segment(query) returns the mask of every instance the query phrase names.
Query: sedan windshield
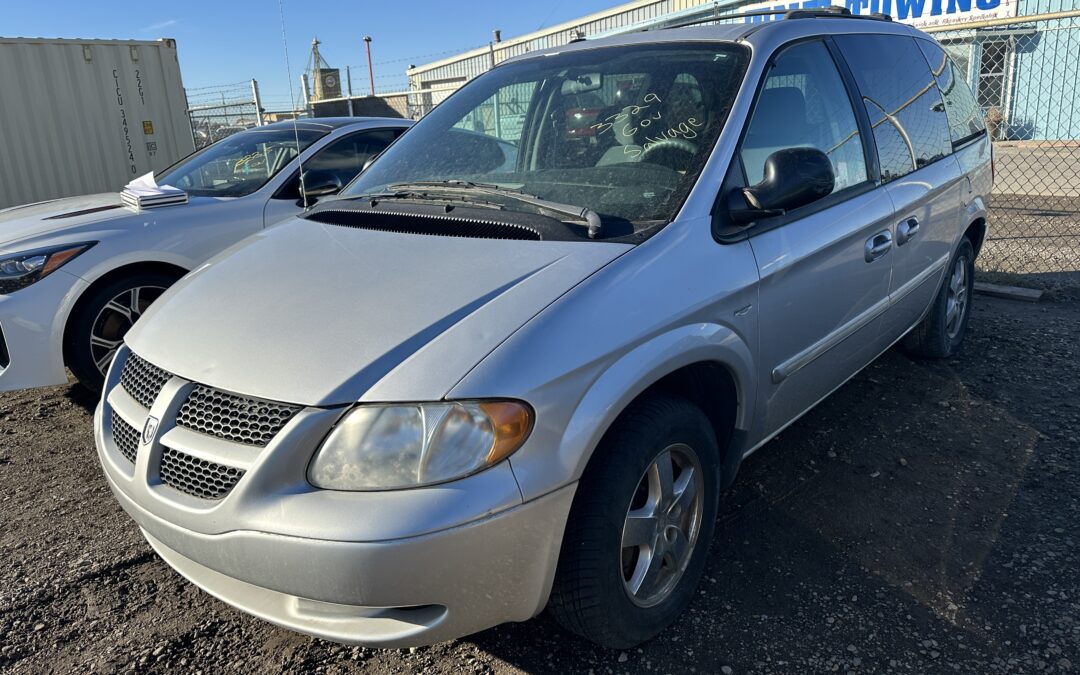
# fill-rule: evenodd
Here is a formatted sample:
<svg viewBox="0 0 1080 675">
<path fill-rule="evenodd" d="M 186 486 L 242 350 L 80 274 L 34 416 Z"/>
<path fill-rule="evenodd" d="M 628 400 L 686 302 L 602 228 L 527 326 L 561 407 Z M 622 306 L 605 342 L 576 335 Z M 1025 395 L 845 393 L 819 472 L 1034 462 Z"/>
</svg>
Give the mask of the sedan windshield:
<svg viewBox="0 0 1080 675">
<path fill-rule="evenodd" d="M 168 185 L 184 190 L 194 196 L 229 197 L 241 197 L 255 192 L 297 156 L 298 152 L 325 135 L 327 131 L 295 130 L 290 126 L 271 129 L 253 129 L 232 135 L 205 148 L 155 176 L 158 185 Z"/>
<path fill-rule="evenodd" d="M 463 194 L 469 187 L 484 186 L 483 198 L 505 210 L 547 214 L 564 221 L 573 210 L 603 221 L 604 238 L 652 228 L 672 220 L 698 177 L 722 129 L 745 70 L 747 55 L 742 47 L 728 43 L 681 43 L 593 48 L 528 59 L 500 66 L 470 82 L 427 115 L 346 189 L 344 196 L 392 194 L 411 200 Z"/>
</svg>

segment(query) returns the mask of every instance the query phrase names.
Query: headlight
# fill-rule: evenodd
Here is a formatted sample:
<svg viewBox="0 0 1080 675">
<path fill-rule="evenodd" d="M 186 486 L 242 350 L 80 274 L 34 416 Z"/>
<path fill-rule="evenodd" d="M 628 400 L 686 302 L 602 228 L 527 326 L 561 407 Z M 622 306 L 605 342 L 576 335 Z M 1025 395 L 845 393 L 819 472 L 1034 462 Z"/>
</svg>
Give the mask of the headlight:
<svg viewBox="0 0 1080 675">
<path fill-rule="evenodd" d="M 356 407 L 339 422 L 316 453 L 308 469 L 308 482 L 319 488 L 341 490 L 381 490 L 423 486 L 463 477 L 500 462 L 521 447 L 532 429 L 532 410 L 523 403 L 508 401 L 476 401 L 421 404 L 363 405 Z"/>
<path fill-rule="evenodd" d="M 67 245 L 13 254 L 0 254 L 0 294 L 9 294 L 26 287 L 47 276 L 93 246 L 96 242 Z"/>
</svg>

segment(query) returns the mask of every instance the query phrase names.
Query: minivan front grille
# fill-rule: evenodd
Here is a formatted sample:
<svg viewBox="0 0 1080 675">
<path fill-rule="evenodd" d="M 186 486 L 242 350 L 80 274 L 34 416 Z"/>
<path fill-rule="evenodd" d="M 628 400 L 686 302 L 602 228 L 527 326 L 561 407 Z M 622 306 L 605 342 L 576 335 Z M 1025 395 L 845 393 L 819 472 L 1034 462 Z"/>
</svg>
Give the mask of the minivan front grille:
<svg viewBox="0 0 1080 675">
<path fill-rule="evenodd" d="M 114 412 L 111 413 L 111 423 L 114 443 L 121 454 L 129 461 L 133 464 L 135 463 L 140 439 L 140 432 L 121 418 Z"/>
<path fill-rule="evenodd" d="M 120 383 L 124 390 L 145 408 L 150 409 L 166 383 L 172 378 L 171 374 L 147 362 L 132 352 L 125 363 L 121 374 Z"/>
<path fill-rule="evenodd" d="M 198 498 L 209 500 L 218 500 L 223 498 L 229 493 L 244 474 L 244 470 L 212 462 L 192 456 L 169 447 L 165 447 L 161 459 L 159 474 L 162 482 L 172 488 Z"/>
<path fill-rule="evenodd" d="M 214 437 L 240 444 L 265 447 L 301 408 L 297 406 L 235 395 L 202 385 L 196 385 L 180 409 L 176 421 L 179 426 Z"/>
</svg>

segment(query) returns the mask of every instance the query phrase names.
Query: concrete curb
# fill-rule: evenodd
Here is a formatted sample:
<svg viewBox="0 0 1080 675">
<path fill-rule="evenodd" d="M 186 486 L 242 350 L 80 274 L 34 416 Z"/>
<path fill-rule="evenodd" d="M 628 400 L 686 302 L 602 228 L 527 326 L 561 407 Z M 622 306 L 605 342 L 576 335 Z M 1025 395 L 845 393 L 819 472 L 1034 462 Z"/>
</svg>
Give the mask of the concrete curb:
<svg viewBox="0 0 1080 675">
<path fill-rule="evenodd" d="M 1036 303 L 1040 301 L 1044 291 L 1014 286 L 1009 286 L 976 281 L 974 285 L 975 292 L 996 297 L 1020 301 Z"/>
</svg>

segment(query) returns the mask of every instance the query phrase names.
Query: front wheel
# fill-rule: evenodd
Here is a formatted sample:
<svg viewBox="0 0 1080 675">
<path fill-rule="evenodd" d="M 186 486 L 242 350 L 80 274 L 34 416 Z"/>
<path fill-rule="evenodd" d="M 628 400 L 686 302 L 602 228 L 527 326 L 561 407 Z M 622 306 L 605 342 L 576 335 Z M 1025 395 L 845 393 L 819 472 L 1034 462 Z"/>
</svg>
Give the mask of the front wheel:
<svg viewBox="0 0 1080 675">
<path fill-rule="evenodd" d="M 83 301 L 72 317 L 66 348 L 67 365 L 84 387 L 93 392 L 100 391 L 109 367 L 126 334 L 138 319 L 161 294 L 176 281 L 176 277 L 158 273 L 142 273 L 108 283 Z"/>
<path fill-rule="evenodd" d="M 708 419 L 698 407 L 679 397 L 656 394 L 637 401 L 626 410 L 605 437 L 580 482 L 568 522 L 549 607 L 557 620 L 569 630 L 606 647 L 627 648 L 652 638 L 675 620 L 690 602 L 704 568 L 717 512 L 720 461 L 716 438 Z"/>
<path fill-rule="evenodd" d="M 958 351 L 966 332 L 973 290 L 975 252 L 970 239 L 963 238 L 947 268 L 946 277 L 929 313 L 922 322 L 907 335 L 902 343 L 903 349 L 913 355 L 926 358 L 945 358 L 953 355 Z"/>
</svg>

